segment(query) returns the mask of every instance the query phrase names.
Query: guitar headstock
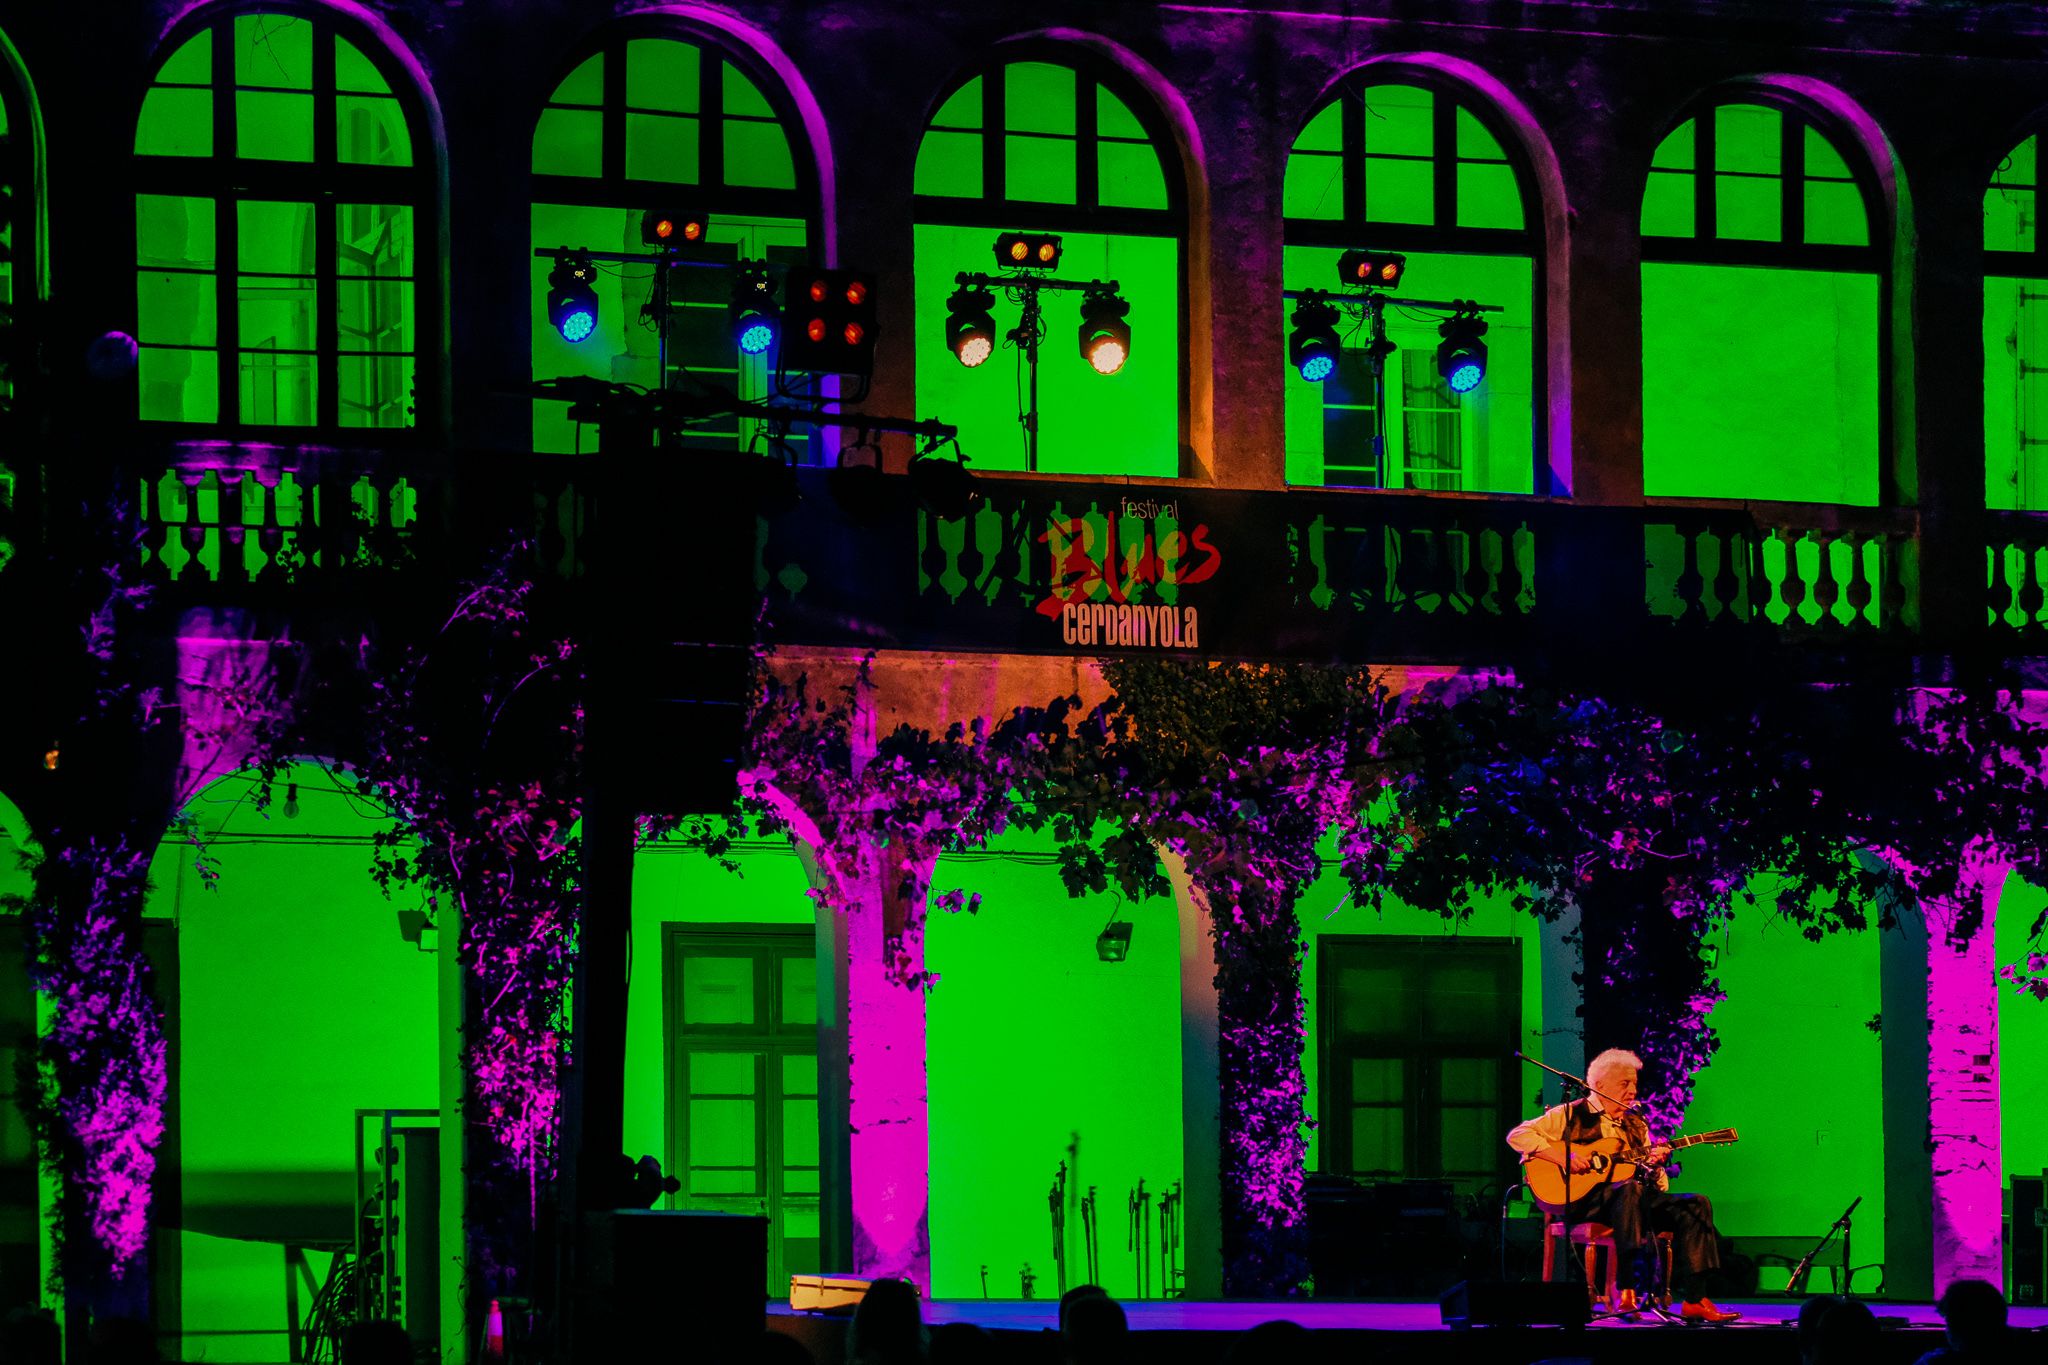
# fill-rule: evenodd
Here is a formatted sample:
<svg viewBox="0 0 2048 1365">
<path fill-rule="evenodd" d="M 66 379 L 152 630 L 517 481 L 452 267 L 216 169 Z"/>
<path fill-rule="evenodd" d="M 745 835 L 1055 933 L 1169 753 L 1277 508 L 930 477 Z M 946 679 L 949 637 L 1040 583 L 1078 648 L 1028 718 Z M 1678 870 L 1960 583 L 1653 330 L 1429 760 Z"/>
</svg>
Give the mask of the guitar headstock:
<svg viewBox="0 0 2048 1365">
<path fill-rule="evenodd" d="M 1728 1145 L 1738 1141 L 1738 1131 L 1731 1127 L 1693 1135 L 1687 1139 L 1686 1145 Z"/>
</svg>

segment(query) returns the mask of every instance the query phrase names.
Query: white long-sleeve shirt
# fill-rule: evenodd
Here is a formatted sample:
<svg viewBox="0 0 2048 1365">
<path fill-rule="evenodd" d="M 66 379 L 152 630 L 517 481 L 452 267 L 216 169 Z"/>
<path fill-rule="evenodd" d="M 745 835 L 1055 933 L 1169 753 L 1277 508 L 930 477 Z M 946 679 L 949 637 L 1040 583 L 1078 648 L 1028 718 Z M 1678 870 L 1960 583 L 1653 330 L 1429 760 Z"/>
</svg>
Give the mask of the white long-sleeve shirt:
<svg viewBox="0 0 2048 1365">
<path fill-rule="evenodd" d="M 1526 1161 L 1537 1153 L 1546 1152 L 1564 1145 L 1571 1105 L 1553 1106 L 1540 1115 L 1516 1125 L 1507 1135 L 1506 1143 Z M 1629 1141 L 1620 1115 L 1605 1108 L 1595 1109 L 1589 1099 L 1586 1107 L 1600 1119 L 1602 1137 L 1616 1139 L 1625 1149 Z M 1657 1189 L 1669 1189 L 1669 1173 L 1661 1166 L 1654 1168 Z"/>
</svg>

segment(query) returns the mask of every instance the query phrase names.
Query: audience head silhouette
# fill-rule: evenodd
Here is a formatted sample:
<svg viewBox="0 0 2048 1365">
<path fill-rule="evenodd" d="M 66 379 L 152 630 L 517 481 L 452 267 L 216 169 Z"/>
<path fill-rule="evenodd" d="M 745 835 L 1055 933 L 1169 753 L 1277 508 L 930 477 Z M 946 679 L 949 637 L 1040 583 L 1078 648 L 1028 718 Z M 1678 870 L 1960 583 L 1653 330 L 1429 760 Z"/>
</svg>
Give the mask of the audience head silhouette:
<svg viewBox="0 0 2048 1365">
<path fill-rule="evenodd" d="M 1811 1296 L 1803 1302 L 1798 1312 L 1796 1323 L 1797 1340 L 1801 1359 L 1810 1364 L 1812 1360 L 1821 1320 L 1831 1308 L 1844 1301 L 1841 1296 L 1833 1294 Z"/>
<path fill-rule="evenodd" d="M 1875 1315 L 1867 1305 L 1852 1299 L 1840 1299 L 1828 1307 L 1819 1317 L 1807 1358 L 1809 1365 L 1866 1365 L 1879 1351 L 1880 1330 Z"/>
<path fill-rule="evenodd" d="M 1074 1304 L 1085 1299 L 1105 1299 L 1109 1297 L 1106 1290 L 1100 1286 L 1092 1284 L 1082 1284 L 1069 1289 L 1061 1296 L 1058 1306 L 1058 1324 L 1060 1333 L 1064 1336 L 1068 1327 L 1070 1309 Z"/>
<path fill-rule="evenodd" d="M 921 1319 L 920 1301 L 916 1287 L 908 1279 L 877 1279 L 861 1299 L 846 1335 L 848 1365 L 917 1365 L 927 1357 L 928 1341 Z"/>
<path fill-rule="evenodd" d="M 1946 1324 L 1948 1340 L 1953 1347 L 1966 1355 L 1990 1352 L 2004 1347 L 2007 1333 L 2007 1304 L 2000 1290 L 1986 1281 L 1975 1279 L 1960 1279 L 1950 1283 L 1935 1304 Z"/>
<path fill-rule="evenodd" d="M 816 1365 L 808 1348 L 793 1335 L 764 1329 L 754 1341 L 754 1348 L 750 1357 L 751 1365 Z"/>
<path fill-rule="evenodd" d="M 1073 1365 L 1114 1365 L 1124 1359 L 1127 1351 L 1128 1324 L 1124 1308 L 1099 1290 L 1095 1295 L 1081 1297 L 1066 1306 L 1061 1342 L 1065 1357 Z"/>
<path fill-rule="evenodd" d="M 933 1365 L 986 1365 L 994 1357 L 996 1350 L 995 1340 L 985 1329 L 973 1323 L 955 1322 L 933 1327 L 930 1333 L 930 1359 Z"/>
<path fill-rule="evenodd" d="M 1292 1321 L 1271 1320 L 1252 1327 L 1233 1340 L 1224 1355 L 1224 1365 L 1306 1365 L 1313 1357 L 1315 1339 L 1308 1329 Z"/>
</svg>

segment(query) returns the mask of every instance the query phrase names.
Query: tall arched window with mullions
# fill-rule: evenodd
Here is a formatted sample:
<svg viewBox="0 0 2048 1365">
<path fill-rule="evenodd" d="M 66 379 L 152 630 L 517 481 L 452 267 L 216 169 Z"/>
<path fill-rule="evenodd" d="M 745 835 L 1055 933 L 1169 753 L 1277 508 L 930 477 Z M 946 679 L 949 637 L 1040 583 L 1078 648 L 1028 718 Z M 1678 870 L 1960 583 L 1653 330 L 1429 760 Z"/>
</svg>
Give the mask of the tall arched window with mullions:
<svg viewBox="0 0 2048 1365">
<path fill-rule="evenodd" d="M 536 249 L 581 248 L 594 253 L 647 253 L 642 217 L 649 210 L 707 214 L 706 236 L 686 254 L 717 266 L 748 259 L 783 266 L 809 261 L 817 222 L 817 171 L 785 89 L 740 52 L 721 49 L 657 20 L 621 23 L 571 66 L 540 112 L 533 139 L 532 243 Z M 645 310 L 654 294 L 651 264 L 595 262 L 595 329 L 573 341 L 550 320 L 547 302 L 554 261 L 536 257 L 532 263 L 532 372 L 536 379 L 583 376 L 642 385 L 765 397 L 776 382 L 774 349 L 748 354 L 736 341 L 728 317 L 733 271 L 709 267 L 672 270 L 666 337 Z M 589 444 L 568 420 L 566 403 L 542 400 L 534 405 L 534 448 L 561 453 Z M 762 436 L 753 423 L 726 416 L 700 425 L 683 438 L 688 445 L 749 446 Z M 815 459 L 817 442 L 799 429 L 790 436 L 805 457 Z"/>
<path fill-rule="evenodd" d="M 29 355 L 27 316 L 34 297 L 38 254 L 35 167 L 36 141 L 28 90 L 9 40 L 0 32 L 0 424 L 13 412 L 15 399 Z M 0 511 L 11 502 L 11 477 L 0 457 Z"/>
<path fill-rule="evenodd" d="M 960 426 L 962 447 L 976 468 L 1070 474 L 1176 477 L 1181 474 L 1184 192 L 1180 163 L 1153 105 L 1117 71 L 1076 63 L 1063 51 L 1048 51 L 987 67 L 950 88 L 923 135 L 915 168 L 915 272 L 917 407 Z M 1022 349 L 1005 336 L 1020 322 L 1020 300 L 998 289 L 991 309 L 995 347 L 973 367 L 949 356 L 949 301 L 959 272 L 997 273 L 994 240 L 1005 229 L 1060 235 L 1064 248 L 1052 280 L 1116 282 L 1130 334 L 1122 368 L 1103 374 L 1080 351 L 1083 293 L 1045 291 L 1036 390 L 1038 438 L 1032 459 L 1022 421 L 1033 392 Z"/>
<path fill-rule="evenodd" d="M 1337 366 L 1317 382 L 1289 363 L 1286 373 L 1286 477 L 1291 484 L 1529 493 L 1537 484 L 1536 371 L 1536 246 L 1528 174 L 1506 149 L 1511 143 L 1492 108 L 1445 85 L 1373 71 L 1345 81 L 1311 116 L 1292 145 L 1284 180 L 1284 281 L 1289 290 L 1339 291 L 1338 263 L 1347 247 L 1400 253 L 1407 261 L 1395 297 L 1497 304 L 1502 311 L 1486 314 L 1484 381 L 1468 392 L 1453 391 L 1439 364 L 1441 313 L 1393 306 L 1385 311 L 1388 339 L 1397 348 L 1385 362 L 1383 424 L 1357 312 L 1343 311 Z"/>
<path fill-rule="evenodd" d="M 419 359 L 441 349 L 420 301 L 432 294 L 436 274 L 432 148 L 423 144 L 420 96 L 389 52 L 324 11 L 311 7 L 223 15 L 174 36 L 145 96 L 135 139 L 137 311 L 142 418 L 250 430 L 300 428 L 408 428 L 440 404 L 432 369 Z"/>
<path fill-rule="evenodd" d="M 1985 290 L 1984 294 L 1986 506 L 1998 510 L 2048 510 L 2048 237 L 2040 224 L 2040 137 L 2032 134 L 2013 147 L 1996 168 L 1984 199 Z"/>
<path fill-rule="evenodd" d="M 1648 494 L 1873 505 L 1880 499 L 1883 252 L 1872 224 L 1881 220 L 1875 180 L 1842 131 L 1803 106 L 1751 98 L 1711 101 L 1666 136 L 1655 150 L 1643 202 L 1642 285 L 1644 481 Z"/>
</svg>

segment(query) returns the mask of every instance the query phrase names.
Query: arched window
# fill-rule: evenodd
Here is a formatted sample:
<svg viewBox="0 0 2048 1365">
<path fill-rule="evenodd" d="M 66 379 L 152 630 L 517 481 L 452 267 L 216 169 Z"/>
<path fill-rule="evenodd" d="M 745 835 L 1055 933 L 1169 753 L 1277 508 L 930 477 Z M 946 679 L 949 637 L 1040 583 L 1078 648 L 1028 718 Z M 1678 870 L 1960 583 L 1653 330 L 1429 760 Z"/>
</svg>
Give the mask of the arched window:
<svg viewBox="0 0 2048 1365">
<path fill-rule="evenodd" d="M 1882 255 L 1873 238 L 1878 192 L 1867 167 L 1845 155 L 1841 137 L 1792 104 L 1714 101 L 1663 138 L 1653 157 L 1642 209 L 1644 480 L 1648 494 L 1874 505 L 1879 499 Z"/>
<path fill-rule="evenodd" d="M 1994 510 L 2048 510 L 2048 238 L 2039 224 L 2039 136 L 2032 134 L 2011 150 L 1996 169 L 1984 200 L 1985 291 L 1984 296 L 1986 505 Z"/>
<path fill-rule="evenodd" d="M 12 411 L 15 393 L 28 352 L 23 315 L 34 293 L 36 213 L 34 171 L 34 144 L 27 92 L 16 83 L 12 49 L 4 34 L 0 34 L 0 422 Z M 4 463 L 0 463 L 0 511 L 9 506 L 12 484 Z"/>
<path fill-rule="evenodd" d="M 433 189 L 417 95 L 387 52 L 351 37 L 325 12 L 247 12 L 215 20 L 175 42 L 146 93 L 136 134 L 138 317 L 142 417 L 146 419 L 245 428 L 405 428 L 439 396 L 424 392 L 416 295 L 434 275 Z"/>
<path fill-rule="evenodd" d="M 1339 364 L 1323 382 L 1309 382 L 1290 364 L 1286 380 L 1286 478 L 1292 484 L 1528 493 L 1536 488 L 1536 318 L 1536 249 L 1526 172 L 1506 153 L 1504 131 L 1492 110 L 1439 85 L 1380 81 L 1363 72 L 1344 84 L 1309 118 L 1290 151 L 1283 191 L 1286 288 L 1337 291 L 1339 259 L 1346 248 L 1396 251 L 1408 259 L 1396 296 L 1500 305 L 1503 311 L 1485 315 L 1488 355 L 1483 383 L 1469 393 L 1453 393 L 1437 367 L 1441 314 L 1390 307 L 1386 312 L 1388 339 L 1398 348 L 1386 361 L 1384 442 L 1376 444 L 1375 386 L 1355 318 L 1346 313 Z"/>
<path fill-rule="evenodd" d="M 641 215 L 652 208 L 707 213 L 709 231 L 695 258 L 796 264 L 810 260 L 818 200 L 816 168 L 804 143 L 788 130 L 800 126 L 785 90 L 738 55 L 684 39 L 657 22 L 617 25 L 598 49 L 579 60 L 553 91 L 540 115 L 532 142 L 534 248 L 642 253 Z M 766 397 L 774 380 L 772 352 L 753 357 L 740 352 L 729 328 L 730 271 L 712 269 L 673 270 L 663 376 L 663 338 L 643 311 L 654 292 L 652 266 L 600 262 L 595 287 L 599 302 L 595 333 L 572 344 L 551 326 L 546 305 L 552 261 L 532 260 L 532 371 L 535 378 L 586 376 L 654 388 L 711 386 L 749 398 Z M 539 401 L 534 406 L 534 449 L 566 453 L 579 442 L 563 402 Z M 693 430 L 685 445 L 747 445 L 757 436 L 753 423 L 725 417 Z"/>
<path fill-rule="evenodd" d="M 1060 234 L 1064 250 L 1053 279 L 1115 281 L 1129 307 L 1129 361 L 1115 374 L 1098 374 L 1078 353 L 1081 294 L 1063 290 L 1042 295 L 1045 332 L 1038 368 L 1038 472 L 1176 477 L 1181 474 L 1184 186 L 1166 131 L 1151 103 L 1112 70 L 1094 71 L 1058 59 L 1013 61 L 989 67 L 952 88 L 923 134 L 916 165 L 915 294 L 918 410 L 960 425 L 962 445 L 977 469 L 1016 470 L 1028 468 L 1021 416 L 1031 389 L 1020 349 L 1005 342 L 987 363 L 970 369 L 947 355 L 948 304 L 958 272 L 995 272 L 994 239 L 1004 229 Z M 998 339 L 1019 321 L 1018 301 L 998 293 L 994 314 Z"/>
</svg>

